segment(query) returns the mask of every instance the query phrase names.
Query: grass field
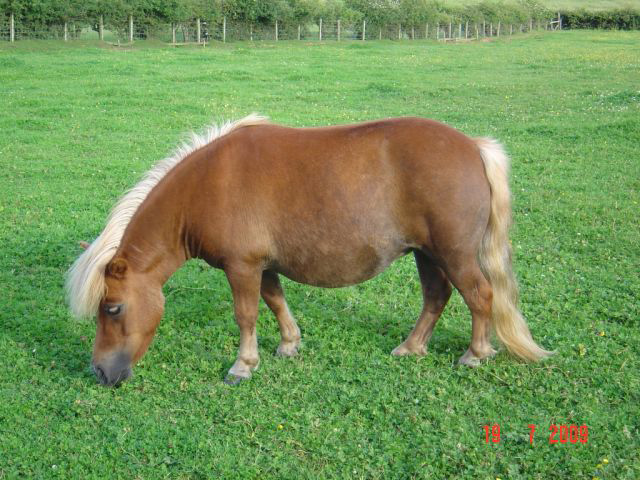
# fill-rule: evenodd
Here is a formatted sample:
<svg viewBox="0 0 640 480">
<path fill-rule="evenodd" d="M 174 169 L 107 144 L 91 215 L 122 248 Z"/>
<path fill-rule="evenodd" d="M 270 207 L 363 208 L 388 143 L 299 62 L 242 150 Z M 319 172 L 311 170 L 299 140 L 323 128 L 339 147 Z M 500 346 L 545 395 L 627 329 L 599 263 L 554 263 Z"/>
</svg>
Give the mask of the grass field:
<svg viewBox="0 0 640 480">
<path fill-rule="evenodd" d="M 582 31 L 518 37 L 512 40 L 449 46 L 431 43 L 236 44 L 195 49 L 145 48 L 118 50 L 80 43 L 26 42 L 0 48 L 0 478 L 593 478 L 640 478 L 640 305 L 640 215 L 640 33 Z M 240 117 L 256 110 L 288 125 L 324 125 L 403 115 L 419 115 L 444 121 L 471 135 L 491 135 L 503 140 L 513 158 L 514 228 L 512 235 L 523 310 L 538 341 L 558 354 L 542 364 L 525 365 L 502 353 L 476 370 L 454 367 L 470 340 L 470 314 L 455 293 L 423 358 L 393 358 L 388 353 L 408 334 L 422 306 L 413 260 L 407 256 L 376 279 L 351 289 L 325 290 L 285 282 L 286 295 L 303 331 L 303 349 L 295 360 L 274 357 L 279 338 L 276 322 L 263 305 L 259 321 L 261 367 L 250 381 L 232 389 L 221 380 L 235 358 L 238 335 L 225 276 L 194 260 L 166 284 L 167 310 L 154 342 L 130 381 L 117 390 L 100 387 L 88 368 L 95 325 L 70 318 L 63 297 L 63 274 L 79 253 L 77 241 L 95 238 L 115 200 L 188 132 L 214 120 Z M 588 443 L 549 444 L 550 425 L 588 425 Z M 484 425 L 500 424 L 501 443 L 485 444 Z M 529 423 L 537 426 L 533 446 L 529 441 Z"/>
<path fill-rule="evenodd" d="M 558 9 L 572 11 L 580 9 L 595 10 L 599 10 L 634 7 L 637 8 L 637 3 L 632 0 L 553 0 L 542 0 L 541 3 L 550 9 Z"/>
<path fill-rule="evenodd" d="M 559 10 L 574 11 L 579 9 L 594 10 L 603 10 L 632 7 L 637 8 L 637 2 L 632 0 L 541 0 L 542 5 L 552 10 Z M 444 5 L 466 5 L 474 2 L 470 2 L 467 0 L 444 0 Z"/>
</svg>

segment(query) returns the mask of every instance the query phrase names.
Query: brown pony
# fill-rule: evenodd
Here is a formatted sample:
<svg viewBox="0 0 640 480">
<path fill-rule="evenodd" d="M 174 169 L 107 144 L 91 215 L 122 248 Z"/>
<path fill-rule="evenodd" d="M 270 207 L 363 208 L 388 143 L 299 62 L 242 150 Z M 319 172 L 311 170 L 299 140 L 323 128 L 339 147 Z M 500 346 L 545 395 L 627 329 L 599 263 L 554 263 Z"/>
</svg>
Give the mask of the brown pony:
<svg viewBox="0 0 640 480">
<path fill-rule="evenodd" d="M 410 252 L 414 253 L 425 305 L 412 333 L 391 353 L 424 355 L 432 331 L 455 285 L 473 315 L 471 344 L 458 363 L 473 366 L 496 353 L 490 343 L 491 325 L 510 352 L 528 361 L 538 360 L 550 354 L 535 343 L 517 306 L 517 288 L 511 267 L 508 233 L 511 212 L 508 182 L 508 159 L 500 145 L 492 139 L 472 139 L 439 122 L 418 118 L 396 118 L 352 125 L 317 128 L 291 128 L 270 124 L 262 117 L 252 115 L 236 122 L 210 128 L 205 135 L 197 136 L 147 173 L 146 177 L 118 202 L 100 236 L 89 246 L 68 272 L 67 289 L 70 306 L 75 316 L 98 316 L 92 365 L 101 384 L 114 385 L 127 378 L 148 347 L 164 311 L 163 283 L 189 258 L 201 258 L 214 267 L 223 269 L 231 287 L 240 335 L 239 353 L 225 380 L 230 385 L 249 377 L 259 364 L 256 330 L 259 297 L 263 298 L 278 320 L 282 339 L 276 353 L 287 356 L 296 355 L 301 333 L 285 301 L 278 274 L 307 285 L 338 287 L 360 283 L 381 273 L 396 259 Z"/>
</svg>

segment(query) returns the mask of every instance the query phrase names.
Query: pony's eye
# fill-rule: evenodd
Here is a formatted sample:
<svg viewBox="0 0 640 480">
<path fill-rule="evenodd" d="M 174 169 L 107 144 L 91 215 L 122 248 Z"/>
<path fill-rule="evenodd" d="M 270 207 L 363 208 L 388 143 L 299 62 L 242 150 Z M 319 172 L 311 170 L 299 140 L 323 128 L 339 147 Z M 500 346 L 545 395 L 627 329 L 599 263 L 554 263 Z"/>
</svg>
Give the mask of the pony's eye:
<svg viewBox="0 0 640 480">
<path fill-rule="evenodd" d="M 114 316 L 120 314 L 122 310 L 122 305 L 108 305 L 106 306 L 105 307 L 105 313 L 110 314 L 108 315 Z"/>
</svg>

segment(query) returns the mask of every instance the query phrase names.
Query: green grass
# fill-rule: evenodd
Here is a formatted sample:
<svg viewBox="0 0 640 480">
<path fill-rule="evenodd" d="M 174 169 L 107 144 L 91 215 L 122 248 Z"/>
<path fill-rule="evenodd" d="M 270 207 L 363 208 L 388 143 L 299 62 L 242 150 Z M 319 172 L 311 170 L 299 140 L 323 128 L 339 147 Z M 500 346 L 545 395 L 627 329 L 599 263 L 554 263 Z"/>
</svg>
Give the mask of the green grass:
<svg viewBox="0 0 640 480">
<path fill-rule="evenodd" d="M 0 47 L 0 478 L 540 478 L 640 478 L 639 408 L 640 182 L 640 33 L 579 31 L 463 45 L 412 42 L 237 44 L 194 49 L 144 47 L 124 51 L 80 43 L 26 42 Z M 96 237 L 114 201 L 187 132 L 216 119 L 233 118 L 258 110 L 287 125 L 324 125 L 403 115 L 419 115 L 444 121 L 471 135 L 491 135 L 503 140 L 513 158 L 514 228 L 512 235 L 523 310 L 538 341 L 558 354 L 542 364 L 523 365 L 503 352 L 476 370 L 453 366 L 470 341 L 470 314 L 456 293 L 446 309 L 424 358 L 392 358 L 388 353 L 408 334 L 422 305 L 413 260 L 407 256 L 376 279 L 351 289 L 325 290 L 285 282 L 286 295 L 303 331 L 303 350 L 295 360 L 274 357 L 279 338 L 275 319 L 262 305 L 259 323 L 261 367 L 250 381 L 232 389 L 221 382 L 235 357 L 238 337 L 225 275 L 193 261 L 166 284 L 167 310 L 153 344 L 130 381 L 117 390 L 99 387 L 88 368 L 95 325 L 71 319 L 63 299 L 63 274 L 79 252 L 76 242 Z M 548 444 L 550 423 L 589 426 L 588 444 Z M 485 445 L 483 424 L 501 425 L 501 443 Z M 530 445 L 528 424 L 538 425 L 534 445 Z"/>
<path fill-rule="evenodd" d="M 605 10 L 632 7 L 637 7 L 637 2 L 630 0 L 545 0 L 541 0 L 540 3 L 549 9 L 554 10 L 574 11 L 579 9 L 594 10 Z M 458 6 L 462 5 L 466 5 L 470 3 L 468 0 L 444 0 L 444 5 L 454 5 Z"/>
<path fill-rule="evenodd" d="M 550 9 L 558 9 L 572 11 L 580 9 L 595 10 L 605 10 L 621 8 L 636 7 L 637 9 L 637 3 L 632 0 L 550 0 L 542 0 L 541 3 Z"/>
</svg>

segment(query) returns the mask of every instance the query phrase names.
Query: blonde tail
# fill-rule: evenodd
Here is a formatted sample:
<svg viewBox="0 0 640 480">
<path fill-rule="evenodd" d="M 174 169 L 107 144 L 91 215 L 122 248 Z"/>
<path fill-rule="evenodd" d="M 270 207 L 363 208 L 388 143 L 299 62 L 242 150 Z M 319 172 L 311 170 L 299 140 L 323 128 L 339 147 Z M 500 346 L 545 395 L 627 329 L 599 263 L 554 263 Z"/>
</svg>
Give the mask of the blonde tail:
<svg viewBox="0 0 640 480">
<path fill-rule="evenodd" d="M 511 353 L 527 361 L 535 361 L 545 358 L 553 353 L 538 346 L 533 339 L 525 320 L 517 307 L 518 289 L 512 269 L 511 258 L 511 249 L 508 235 L 511 219 L 510 193 L 508 184 L 509 160 L 501 145 L 493 139 L 481 138 L 475 140 L 482 157 L 491 191 L 491 210 L 488 226 L 485 232 L 479 254 L 480 267 L 493 288 L 492 321 L 498 337 Z"/>
</svg>

